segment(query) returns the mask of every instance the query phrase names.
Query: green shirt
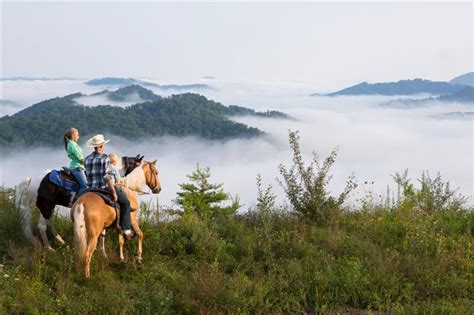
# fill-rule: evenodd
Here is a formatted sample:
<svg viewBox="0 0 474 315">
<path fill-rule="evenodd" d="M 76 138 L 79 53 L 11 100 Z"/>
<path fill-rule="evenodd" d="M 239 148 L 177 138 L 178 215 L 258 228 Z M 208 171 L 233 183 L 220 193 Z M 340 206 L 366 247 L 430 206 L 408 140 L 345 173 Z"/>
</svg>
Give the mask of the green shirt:
<svg viewBox="0 0 474 315">
<path fill-rule="evenodd" d="M 83 162 L 84 158 L 83 156 L 83 152 L 79 145 L 74 141 L 70 140 L 68 140 L 66 149 L 68 156 L 71 160 L 69 167 L 69 168 L 74 170 L 78 168 L 85 169 L 84 163 Z"/>
</svg>

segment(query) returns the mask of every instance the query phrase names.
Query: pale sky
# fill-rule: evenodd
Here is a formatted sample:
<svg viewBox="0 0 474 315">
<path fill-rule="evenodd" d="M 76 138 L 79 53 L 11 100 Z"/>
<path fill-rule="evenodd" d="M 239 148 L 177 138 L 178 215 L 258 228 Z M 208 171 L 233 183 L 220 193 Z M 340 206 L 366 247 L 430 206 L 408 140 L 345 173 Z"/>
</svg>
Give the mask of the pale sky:
<svg viewBox="0 0 474 315">
<path fill-rule="evenodd" d="M 106 76 L 142 77 L 170 81 L 194 81 L 206 76 L 214 76 L 220 79 L 309 82 L 326 88 L 364 81 L 377 82 L 420 77 L 433 80 L 448 80 L 456 76 L 473 70 L 473 3 L 454 4 L 366 3 L 307 3 L 303 4 L 287 3 L 13 3 L 2 3 L 1 47 L 2 51 L 2 77 L 22 76 L 41 77 L 71 77 L 90 78 Z"/>
</svg>

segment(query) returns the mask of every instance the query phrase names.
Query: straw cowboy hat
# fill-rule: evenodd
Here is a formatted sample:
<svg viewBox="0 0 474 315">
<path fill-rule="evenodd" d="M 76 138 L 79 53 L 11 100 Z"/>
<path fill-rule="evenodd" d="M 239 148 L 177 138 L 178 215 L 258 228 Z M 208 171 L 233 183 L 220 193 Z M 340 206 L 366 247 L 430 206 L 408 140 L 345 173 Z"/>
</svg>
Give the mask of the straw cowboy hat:
<svg viewBox="0 0 474 315">
<path fill-rule="evenodd" d="M 111 140 L 105 140 L 103 135 L 102 134 L 98 134 L 88 140 L 86 144 L 89 147 L 93 148 L 98 147 L 109 142 Z"/>
</svg>

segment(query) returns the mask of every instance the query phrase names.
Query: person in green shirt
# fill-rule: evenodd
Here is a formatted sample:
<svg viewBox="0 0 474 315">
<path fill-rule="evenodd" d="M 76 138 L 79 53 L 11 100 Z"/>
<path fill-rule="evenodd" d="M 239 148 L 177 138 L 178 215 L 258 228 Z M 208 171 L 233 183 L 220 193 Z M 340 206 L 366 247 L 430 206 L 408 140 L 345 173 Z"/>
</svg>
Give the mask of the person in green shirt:
<svg viewBox="0 0 474 315">
<path fill-rule="evenodd" d="M 69 168 L 74 176 L 77 180 L 79 184 L 79 189 L 77 193 L 77 197 L 81 195 L 87 188 L 87 178 L 85 172 L 84 159 L 83 152 L 81 148 L 77 143 L 79 136 L 79 131 L 75 128 L 70 128 L 65 132 L 64 137 L 64 145 L 68 156 L 71 160 Z M 74 200 L 74 194 L 72 198 Z"/>
</svg>

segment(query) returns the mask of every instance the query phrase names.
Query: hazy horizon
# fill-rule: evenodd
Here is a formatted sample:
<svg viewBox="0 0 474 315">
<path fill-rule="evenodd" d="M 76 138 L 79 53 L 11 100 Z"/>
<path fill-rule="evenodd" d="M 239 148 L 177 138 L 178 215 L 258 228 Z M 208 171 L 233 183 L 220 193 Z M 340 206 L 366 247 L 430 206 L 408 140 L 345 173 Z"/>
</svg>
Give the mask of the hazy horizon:
<svg viewBox="0 0 474 315">
<path fill-rule="evenodd" d="M 267 82 L 282 81 L 313 85 L 315 91 L 327 91 L 366 81 L 383 82 L 419 78 L 444 81 L 473 70 L 472 3 L 103 3 L 14 3 L 2 2 L 2 54 L 1 77 L 70 77 L 91 78 L 107 76 L 149 78 L 164 82 L 195 81 L 210 76 L 223 80 Z"/>
</svg>

